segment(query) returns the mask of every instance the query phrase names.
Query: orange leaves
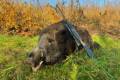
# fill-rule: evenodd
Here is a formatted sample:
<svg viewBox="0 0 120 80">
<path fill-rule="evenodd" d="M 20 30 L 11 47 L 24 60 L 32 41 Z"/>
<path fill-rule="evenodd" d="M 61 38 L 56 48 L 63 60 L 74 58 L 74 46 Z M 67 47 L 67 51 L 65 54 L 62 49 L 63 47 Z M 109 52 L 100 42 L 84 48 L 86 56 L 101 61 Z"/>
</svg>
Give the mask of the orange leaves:
<svg viewBox="0 0 120 80">
<path fill-rule="evenodd" d="M 31 35 L 36 34 L 44 27 L 51 24 L 58 22 L 60 19 L 61 21 L 61 16 L 58 15 L 52 6 L 48 5 L 40 7 L 37 7 L 34 5 L 19 3 L 14 3 L 10 2 L 13 0 L 0 0 L 0 28 L 2 33 L 13 34 Z M 71 21 L 75 23 L 74 24 L 79 26 L 81 24 L 85 24 L 95 26 L 95 27 L 99 25 L 99 24 L 103 26 L 108 26 L 108 27 L 112 25 L 113 26 L 119 26 L 120 24 L 120 8 L 110 8 L 108 7 L 101 9 L 94 7 L 86 8 L 78 10 L 78 8 L 74 7 L 71 9 L 70 5 L 62 7 L 61 8 L 66 18 Z"/>
<path fill-rule="evenodd" d="M 43 9 L 43 13 L 44 19 L 49 23 L 47 24 L 51 24 L 56 22 L 60 19 L 59 18 L 56 13 L 54 9 L 49 5 L 48 5 L 44 7 Z"/>
<path fill-rule="evenodd" d="M 49 5 L 43 7 L 43 10 L 41 10 L 41 8 L 28 4 L 18 3 L 13 3 L 8 0 L 0 0 L 0 28 L 2 32 L 2 33 L 13 34 L 18 34 L 23 35 L 27 34 L 28 35 L 37 34 L 39 31 L 40 30 L 45 26 L 49 24 L 51 24 L 56 22 L 60 19 L 59 18 L 56 14 L 56 13 L 53 8 Z"/>
<path fill-rule="evenodd" d="M 56 22 L 60 19 L 59 18 L 56 14 L 56 13 L 53 8 L 49 5 L 44 6 L 42 9 L 42 11 L 40 7 L 37 7 L 29 4 L 17 3 L 13 3 L 9 1 L 11 0 L 0 0 L 0 28 L 2 32 L 2 33 L 13 34 L 17 34 L 24 35 L 22 34 L 26 35 L 24 34 L 31 35 L 29 34 L 33 35 L 31 34 L 37 34 L 43 27 Z"/>
</svg>

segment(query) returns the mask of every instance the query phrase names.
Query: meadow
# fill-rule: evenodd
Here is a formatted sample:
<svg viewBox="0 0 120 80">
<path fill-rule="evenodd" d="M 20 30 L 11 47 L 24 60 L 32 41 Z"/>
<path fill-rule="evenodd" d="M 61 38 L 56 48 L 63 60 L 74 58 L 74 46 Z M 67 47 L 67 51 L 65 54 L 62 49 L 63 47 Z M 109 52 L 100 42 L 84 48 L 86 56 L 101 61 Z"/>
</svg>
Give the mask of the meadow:
<svg viewBox="0 0 120 80">
<path fill-rule="evenodd" d="M 33 73 L 29 65 L 28 65 L 23 61 L 25 61 L 27 57 L 29 52 L 37 45 L 39 31 L 51 24 L 55 23 L 61 20 L 62 20 L 62 16 L 59 15 L 59 14 L 53 6 L 49 4 L 42 6 L 38 3 L 39 4 L 35 5 L 31 3 L 25 3 L 26 0 L 0 0 L 0 80 L 120 80 L 120 5 L 114 4 L 114 5 L 109 2 L 109 1 L 113 1 L 111 0 L 105 0 L 106 4 L 102 7 L 101 8 L 94 4 L 93 3 L 94 0 L 84 0 L 86 1 L 85 6 L 81 6 L 81 5 L 78 1 L 80 0 L 74 0 L 77 2 L 72 2 L 73 0 L 69 0 L 72 1 L 67 6 L 61 2 L 65 0 L 58 0 L 58 5 L 62 11 L 67 20 L 79 27 L 83 27 L 88 30 L 92 37 L 94 41 L 95 41 L 100 44 L 101 48 L 94 51 L 95 57 L 94 59 L 91 59 L 87 56 L 85 51 L 82 51 L 69 55 L 66 60 L 65 60 L 61 63 L 56 64 L 54 65 L 50 65 L 42 67 L 39 71 Z M 120 2 L 119 0 L 112 0 L 115 2 L 117 1 Z M 38 1 L 39 3 L 39 0 L 35 0 L 33 1 Z"/>
<path fill-rule="evenodd" d="M 61 63 L 53 65 L 50 65 L 42 67 L 39 71 L 35 72 L 32 72 L 31 67 L 24 63 L 24 61 L 27 57 L 28 53 L 32 50 L 32 48 L 36 46 L 38 40 L 38 36 L 30 37 L 20 36 L 14 35 L 16 36 L 0 35 L 0 80 L 119 80 L 120 78 L 120 40 L 118 39 L 113 39 L 107 36 L 93 35 L 93 40 L 97 42 L 101 45 L 101 48 L 99 49 L 94 51 L 95 57 L 94 59 L 91 59 L 87 56 L 85 51 L 79 52 L 73 54 L 68 56 L 66 60 L 65 60 Z"/>
</svg>

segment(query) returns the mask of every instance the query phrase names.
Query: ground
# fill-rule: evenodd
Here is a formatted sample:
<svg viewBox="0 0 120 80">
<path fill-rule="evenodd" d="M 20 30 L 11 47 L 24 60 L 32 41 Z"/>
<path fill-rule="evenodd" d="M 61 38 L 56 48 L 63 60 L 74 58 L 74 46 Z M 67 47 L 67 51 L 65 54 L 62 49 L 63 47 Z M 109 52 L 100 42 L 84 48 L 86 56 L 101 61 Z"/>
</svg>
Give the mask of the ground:
<svg viewBox="0 0 120 80">
<path fill-rule="evenodd" d="M 38 36 L 32 37 L 13 36 L 4 35 L 0 35 L 0 80 L 120 80 L 120 40 L 118 39 L 114 39 L 107 36 L 94 35 L 92 36 L 94 41 L 98 42 L 101 46 L 102 47 L 98 50 L 95 50 L 94 52 L 96 57 L 93 59 L 89 59 L 84 51 L 76 53 L 73 55 L 68 56 L 66 60 L 61 63 L 49 66 L 42 67 L 41 70 L 40 70 L 36 72 L 32 72 L 29 66 L 23 63 L 26 58 L 29 51 L 30 52 L 35 45 L 37 44 Z"/>
</svg>

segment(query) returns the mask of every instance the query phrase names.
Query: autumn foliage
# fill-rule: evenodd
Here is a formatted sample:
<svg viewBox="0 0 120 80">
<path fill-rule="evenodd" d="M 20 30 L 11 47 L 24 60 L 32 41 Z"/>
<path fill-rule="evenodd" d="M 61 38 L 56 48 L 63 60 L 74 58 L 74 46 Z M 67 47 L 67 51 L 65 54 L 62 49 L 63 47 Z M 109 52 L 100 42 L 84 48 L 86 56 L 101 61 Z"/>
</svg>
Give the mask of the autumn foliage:
<svg viewBox="0 0 120 80">
<path fill-rule="evenodd" d="M 58 19 L 56 15 L 55 15 L 53 10 L 49 6 L 45 6 L 42 10 L 40 8 L 33 6 L 29 4 L 16 3 L 12 3 L 8 1 L 0 1 L 0 29 L 1 33 L 12 34 L 20 34 L 24 35 L 25 34 L 29 35 L 33 34 L 37 34 L 39 30 L 45 26 L 47 24 L 51 24 L 57 21 Z M 44 11 L 44 15 L 43 13 Z"/>
<path fill-rule="evenodd" d="M 9 1 L 11 0 L 0 0 L 0 33 L 4 34 L 9 34 L 30 35 L 34 35 L 38 34 L 39 31 L 43 29 L 42 28 L 53 23 L 57 22 L 62 19 L 61 16 L 58 15 L 53 7 L 48 4 L 49 5 L 43 6 L 38 6 L 29 4 L 21 3 L 14 3 Z M 74 6 L 71 7 L 71 5 L 69 6 L 63 6 L 63 5 L 59 8 L 61 8 L 63 12 L 67 19 L 74 23 L 76 25 L 84 27 L 90 30 L 94 30 L 92 29 L 98 30 L 102 30 L 105 32 L 107 32 L 115 35 L 119 35 L 120 25 L 120 9 L 119 7 L 115 7 L 107 6 L 103 8 L 102 9 L 94 6 L 90 7 L 87 8 L 83 7 L 78 8 Z"/>
</svg>

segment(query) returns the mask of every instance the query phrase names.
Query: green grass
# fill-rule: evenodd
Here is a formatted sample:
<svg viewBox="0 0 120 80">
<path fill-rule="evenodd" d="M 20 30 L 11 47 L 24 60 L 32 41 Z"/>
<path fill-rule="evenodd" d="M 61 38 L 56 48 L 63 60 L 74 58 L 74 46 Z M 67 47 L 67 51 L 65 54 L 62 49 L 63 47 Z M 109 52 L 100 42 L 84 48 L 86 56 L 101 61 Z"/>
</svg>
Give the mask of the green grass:
<svg viewBox="0 0 120 80">
<path fill-rule="evenodd" d="M 32 72 L 30 67 L 24 63 L 25 58 L 26 60 L 27 54 L 28 52 L 32 50 L 32 49 L 37 43 L 38 37 L 26 37 L 14 36 L 0 35 L 0 80 L 120 80 L 120 40 L 115 40 L 109 37 L 105 36 L 93 36 L 93 40 L 97 42 L 101 45 L 101 48 L 99 50 L 95 50 L 94 52 L 96 57 L 95 59 L 89 59 L 86 54 L 86 52 L 79 52 L 75 54 L 73 54 L 67 57 L 67 59 L 63 61 L 63 63 L 56 64 L 43 67 L 42 69 L 36 72 Z"/>
</svg>

